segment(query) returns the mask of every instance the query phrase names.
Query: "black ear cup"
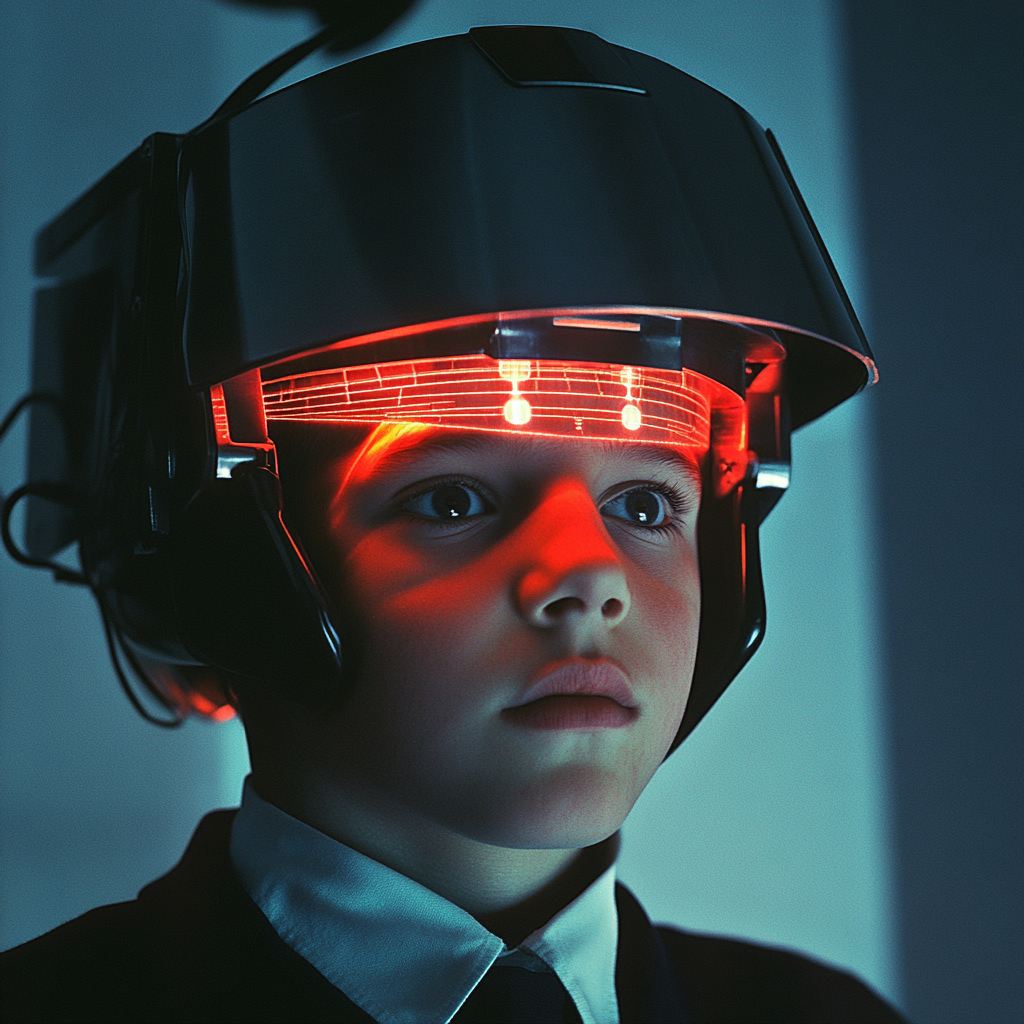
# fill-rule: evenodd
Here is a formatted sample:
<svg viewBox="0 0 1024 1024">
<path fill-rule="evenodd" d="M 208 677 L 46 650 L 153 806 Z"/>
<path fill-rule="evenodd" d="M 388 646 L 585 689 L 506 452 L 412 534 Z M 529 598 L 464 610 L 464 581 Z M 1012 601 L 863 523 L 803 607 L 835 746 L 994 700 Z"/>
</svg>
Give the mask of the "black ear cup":
<svg viewBox="0 0 1024 1024">
<path fill-rule="evenodd" d="M 324 702 L 340 692 L 342 681 L 342 652 L 326 598 L 305 558 L 283 524 L 278 478 L 267 470 L 242 464 L 230 479 L 219 479 L 206 487 L 184 511 L 171 538 L 170 562 L 175 607 L 183 646 L 199 661 L 265 684 L 284 696 L 299 701 Z"/>
<path fill-rule="evenodd" d="M 671 749 L 675 749 L 692 731 L 759 647 L 765 633 L 766 612 L 759 546 L 760 504 L 755 482 L 749 479 L 724 497 L 718 499 L 709 487 L 701 508 L 698 530 L 699 555 L 701 579 L 701 618 L 696 662 L 691 691 L 685 713 Z"/>
</svg>

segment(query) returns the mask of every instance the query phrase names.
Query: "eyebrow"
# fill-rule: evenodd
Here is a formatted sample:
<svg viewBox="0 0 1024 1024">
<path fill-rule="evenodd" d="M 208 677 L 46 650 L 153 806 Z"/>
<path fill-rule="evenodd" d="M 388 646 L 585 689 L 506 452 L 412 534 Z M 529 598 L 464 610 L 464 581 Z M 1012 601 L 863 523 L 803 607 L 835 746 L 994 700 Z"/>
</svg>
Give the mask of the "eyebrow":
<svg viewBox="0 0 1024 1024">
<path fill-rule="evenodd" d="M 622 450 L 621 445 L 628 445 L 630 452 L 637 454 L 647 461 L 653 462 L 689 476 L 699 485 L 702 480 L 700 462 L 690 450 L 674 448 L 666 445 L 652 444 L 640 442 L 602 442 L 605 451 L 611 454 Z"/>
<path fill-rule="evenodd" d="M 377 466 L 378 470 L 396 468 L 413 459 L 432 454 L 466 451 L 478 451 L 487 445 L 487 439 L 479 434 L 466 432 L 465 434 L 441 433 L 410 439 L 410 443 L 404 445 L 398 444 L 381 455 Z"/>
<path fill-rule="evenodd" d="M 471 451 L 478 452 L 491 446 L 498 437 L 500 444 L 523 448 L 530 444 L 547 440 L 556 441 L 560 438 L 493 436 L 469 431 L 464 434 L 444 433 L 417 439 L 406 445 L 382 454 L 377 469 L 394 469 L 411 460 L 433 454 Z M 699 485 L 702 479 L 699 461 L 692 452 L 663 445 L 638 442 L 599 441 L 603 453 L 616 457 L 626 450 L 644 460 L 684 474 Z"/>
</svg>

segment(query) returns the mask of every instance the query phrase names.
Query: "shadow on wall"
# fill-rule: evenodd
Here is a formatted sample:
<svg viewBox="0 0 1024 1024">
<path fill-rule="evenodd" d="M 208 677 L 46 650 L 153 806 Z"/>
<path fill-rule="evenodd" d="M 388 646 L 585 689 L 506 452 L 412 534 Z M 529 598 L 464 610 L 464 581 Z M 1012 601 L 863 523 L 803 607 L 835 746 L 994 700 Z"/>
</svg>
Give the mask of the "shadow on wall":
<svg viewBox="0 0 1024 1024">
<path fill-rule="evenodd" d="M 921 1024 L 978 1021 L 1007 1024 L 1024 1020 L 1024 718 L 1022 605 L 1024 490 L 1014 454 L 1024 431 L 1024 410 L 1017 385 L 1024 306 L 1024 6 L 1017 2 L 895 4 L 880 0 L 852 0 L 845 4 L 852 104 L 859 149 L 866 283 L 870 293 L 872 335 L 884 376 L 877 392 L 879 533 L 882 554 L 900 940 L 907 1013 Z"/>
</svg>

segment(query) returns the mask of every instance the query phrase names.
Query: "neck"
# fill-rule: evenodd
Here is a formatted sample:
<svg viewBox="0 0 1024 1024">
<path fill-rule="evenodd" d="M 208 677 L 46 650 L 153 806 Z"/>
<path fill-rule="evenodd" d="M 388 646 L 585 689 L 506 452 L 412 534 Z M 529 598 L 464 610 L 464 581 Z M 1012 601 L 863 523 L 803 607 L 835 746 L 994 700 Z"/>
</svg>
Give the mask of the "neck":
<svg viewBox="0 0 1024 1024">
<path fill-rule="evenodd" d="M 602 842 L 572 853 L 572 858 L 564 868 L 542 887 L 521 901 L 506 908 L 474 915 L 487 929 L 501 938 L 509 948 L 514 948 L 576 898 L 613 863 L 618 849 L 619 837 L 617 833 Z"/>
<path fill-rule="evenodd" d="M 326 793 L 308 784 L 299 789 L 281 785 L 279 780 L 259 778 L 254 772 L 252 784 L 261 797 L 334 839 L 424 885 L 472 915 L 511 948 L 546 923 L 593 882 L 614 860 L 618 845 L 618 835 L 585 849 L 520 849 L 490 845 L 454 833 L 401 808 L 383 807 L 378 794 L 364 794 L 364 800 L 349 789 L 340 792 L 332 786 Z"/>
</svg>

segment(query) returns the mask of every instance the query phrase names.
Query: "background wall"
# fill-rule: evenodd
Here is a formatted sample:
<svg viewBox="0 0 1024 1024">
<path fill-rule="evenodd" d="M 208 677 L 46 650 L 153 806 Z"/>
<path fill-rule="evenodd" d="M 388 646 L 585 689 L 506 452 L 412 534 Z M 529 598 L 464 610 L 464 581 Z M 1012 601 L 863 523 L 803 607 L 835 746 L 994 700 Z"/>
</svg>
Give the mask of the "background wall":
<svg viewBox="0 0 1024 1024">
<path fill-rule="evenodd" d="M 861 398 L 796 437 L 794 486 L 763 531 L 770 628 L 762 650 L 699 730 L 659 773 L 626 826 L 622 873 L 657 919 L 789 945 L 851 968 L 898 1001 L 900 951 L 907 963 L 907 1005 L 918 1020 L 1012 1020 L 1011 1002 L 984 1002 L 985 990 L 1012 993 L 1013 959 L 971 963 L 977 982 L 930 950 L 959 951 L 957 927 L 970 918 L 973 938 L 1003 927 L 991 901 L 959 900 L 962 919 L 934 914 L 962 877 L 966 859 L 941 854 L 970 830 L 949 828 L 956 810 L 941 801 L 941 783 L 926 785 L 932 818 L 913 813 L 921 780 L 954 749 L 980 768 L 959 796 L 967 804 L 993 770 L 1013 778 L 1012 759 L 978 755 L 989 743 L 990 722 L 982 714 L 966 742 L 945 723 L 910 771 L 905 751 L 918 750 L 921 686 L 904 702 L 885 697 L 885 666 L 903 673 L 934 630 L 949 617 L 888 632 L 904 658 L 886 661 L 875 616 L 880 592 L 898 620 L 913 624 L 921 588 L 876 575 L 879 549 L 899 574 L 905 560 L 932 548 L 909 529 L 889 532 L 923 492 L 901 488 L 911 506 L 876 501 L 874 450 L 883 450 L 883 481 L 906 450 L 874 439 L 871 402 Z M 239 727 L 192 723 L 171 736 L 138 722 L 115 686 L 90 598 L 2 559 L 0 580 L 0 947 L 13 945 L 101 902 L 127 898 L 176 860 L 199 816 L 210 807 L 235 803 L 246 762 Z M 561 23 L 586 28 L 674 63 L 734 97 L 776 133 L 870 334 L 881 317 L 876 351 L 887 387 L 889 363 L 918 360 L 903 321 L 891 321 L 900 293 L 878 302 L 900 257 L 901 232 L 877 233 L 878 221 L 892 220 L 892 185 L 904 170 L 879 156 L 875 122 L 889 115 L 891 79 L 906 33 L 921 29 L 915 18 L 887 20 L 860 3 L 726 1 L 426 0 L 378 46 L 501 22 Z M 303 16 L 256 13 L 203 0 L 142 4 L 127 0 L 0 0 L 0 410 L 26 389 L 29 375 L 30 248 L 33 232 L 153 130 L 184 130 L 204 118 L 244 75 L 310 31 Z M 986 804 L 986 839 L 961 851 L 1000 857 L 1004 876 L 1015 869 L 1014 855 L 997 853 L 1013 838 L 1002 818 L 1014 796 Z M 976 608 L 985 609 L 1006 577 L 998 555 L 980 564 L 966 555 L 956 562 L 957 580 L 990 581 L 971 592 Z M 18 429 L 0 452 L 0 491 L 21 482 L 24 434 Z M 938 964 L 958 999 L 956 1017 L 921 999 Z M 922 55 L 900 80 L 927 106 L 931 71 Z M 990 308 L 1003 309 L 1006 281 L 985 270 Z M 1013 611 L 1002 601 L 1007 629 L 982 632 L 994 651 L 1013 634 Z M 896 737 L 895 816 L 890 827 L 889 731 Z M 1006 526 L 1003 486 L 983 522 Z M 962 489 L 955 491 L 961 537 L 973 529 Z M 998 176 L 970 208 L 973 215 L 1002 194 Z M 926 350 L 935 319 L 915 323 L 914 342 Z M 928 705 L 933 716 L 958 717 L 950 698 Z M 947 865 L 912 890 L 923 862 Z M 960 664 L 969 662 L 970 635 L 959 624 Z M 964 292 L 951 289 L 945 310 L 963 309 Z M 899 853 L 899 888 L 890 869 L 891 836 Z M 892 57 L 881 65 L 873 58 L 881 34 Z M 897 143 L 902 122 L 892 118 L 887 144 Z M 1004 720 L 995 736 L 1003 743 L 1011 733 Z M 867 182 L 859 209 L 857 175 Z M 927 267 L 948 266 L 934 253 Z M 963 258 L 984 257 L 980 244 Z M 888 261 L 872 262 L 880 245 Z"/>
<path fill-rule="evenodd" d="M 908 1013 L 919 1022 L 1024 1020 L 1024 599 L 1024 479 L 1015 458 L 1024 432 L 1024 408 L 1017 381 L 1024 335 L 1024 3 L 855 0 L 846 6 L 850 94 L 859 170 L 865 283 L 870 299 L 871 334 L 884 376 L 875 394 L 877 501 L 892 777 L 893 829 L 905 998 Z"/>
<path fill-rule="evenodd" d="M 229 733 L 192 722 L 179 734 L 167 734 L 138 720 L 120 692 L 108 662 L 98 615 L 86 592 L 52 583 L 48 575 L 18 567 L 4 555 L 0 560 L 0 931 L 4 946 L 20 942 L 98 903 L 127 898 L 151 877 L 170 866 L 202 810 L 236 799 Z M 5 411 L 30 384 L 31 243 L 35 231 L 157 127 L 183 131 L 205 115 L 221 87 L 213 70 L 221 59 L 217 18 L 202 5 L 77 2 L 22 3 L 6 0 L 0 5 L 0 405 Z M 25 430 L 22 422 L 0 449 L 0 490 L 8 492 L 23 480 Z"/>
</svg>

